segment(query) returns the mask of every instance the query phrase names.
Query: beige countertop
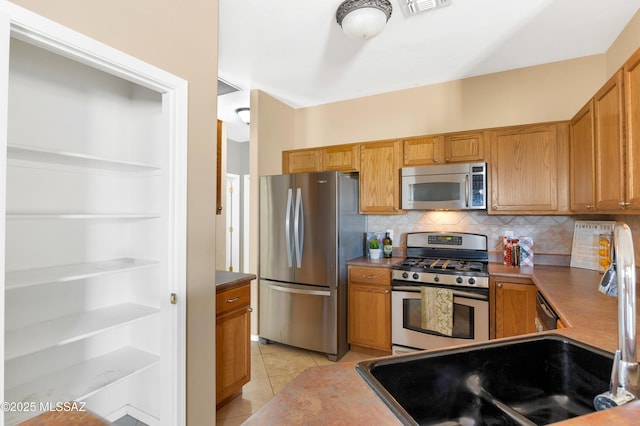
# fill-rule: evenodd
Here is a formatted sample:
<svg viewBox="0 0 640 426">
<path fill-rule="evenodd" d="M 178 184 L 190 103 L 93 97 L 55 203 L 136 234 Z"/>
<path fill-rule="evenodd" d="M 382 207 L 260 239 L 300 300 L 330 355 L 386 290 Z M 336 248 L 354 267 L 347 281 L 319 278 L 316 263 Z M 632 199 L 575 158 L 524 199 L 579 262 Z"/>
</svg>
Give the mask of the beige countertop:
<svg viewBox="0 0 640 426">
<path fill-rule="evenodd" d="M 250 418 L 245 425 L 270 425 L 274 424 L 305 425 L 397 425 L 401 423 L 357 373 L 355 363 L 337 363 L 337 364 L 307 369 Z M 601 275 L 596 271 L 560 266 L 537 265 L 527 269 L 511 268 L 492 263 L 489 270 L 493 276 L 512 277 L 527 277 L 533 280 L 568 328 L 545 333 L 561 334 L 596 347 L 612 352 L 617 349 L 617 299 L 598 292 L 597 288 Z M 640 414 L 640 401 L 635 401 L 624 406 L 579 417 L 560 423 L 569 426 L 637 424 L 637 419 Z M 357 265 L 390 267 L 402 258 L 383 259 L 376 261 L 360 258 L 350 261 L 349 265 Z"/>
</svg>

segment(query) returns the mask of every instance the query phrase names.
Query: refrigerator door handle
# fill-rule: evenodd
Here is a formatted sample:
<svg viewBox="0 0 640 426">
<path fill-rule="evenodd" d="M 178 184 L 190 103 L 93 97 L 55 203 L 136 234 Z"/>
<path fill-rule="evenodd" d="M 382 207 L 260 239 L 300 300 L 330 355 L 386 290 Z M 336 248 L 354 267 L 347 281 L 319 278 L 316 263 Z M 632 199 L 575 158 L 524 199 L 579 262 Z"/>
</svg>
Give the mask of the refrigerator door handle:
<svg viewBox="0 0 640 426">
<path fill-rule="evenodd" d="M 292 197 L 293 193 L 291 188 L 289 188 L 287 198 L 287 205 L 285 211 L 285 235 L 286 247 L 288 262 L 288 266 L 290 269 L 293 265 L 293 253 L 291 244 L 290 219 L 293 206 Z"/>
<path fill-rule="evenodd" d="M 320 296 L 331 297 L 331 292 L 327 290 L 309 290 L 294 288 L 285 287 L 271 284 L 269 284 L 268 287 L 274 290 L 289 293 Z"/>
<path fill-rule="evenodd" d="M 304 221 L 303 214 L 302 199 L 301 188 L 297 188 L 296 194 L 294 222 L 294 242 L 296 258 L 296 263 L 298 268 L 302 267 L 303 244 L 304 240 Z"/>
</svg>

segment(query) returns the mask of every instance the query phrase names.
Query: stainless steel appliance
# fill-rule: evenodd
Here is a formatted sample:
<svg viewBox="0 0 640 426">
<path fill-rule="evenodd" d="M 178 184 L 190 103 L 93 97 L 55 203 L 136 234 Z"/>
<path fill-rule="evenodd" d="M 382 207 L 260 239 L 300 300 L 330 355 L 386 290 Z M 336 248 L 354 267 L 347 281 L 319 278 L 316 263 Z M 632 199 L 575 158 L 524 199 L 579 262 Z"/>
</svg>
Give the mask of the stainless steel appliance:
<svg viewBox="0 0 640 426">
<path fill-rule="evenodd" d="M 552 330 L 557 329 L 558 319 L 559 319 L 557 315 L 540 292 L 536 292 L 536 314 L 535 323 L 537 332 L 548 330 Z"/>
<path fill-rule="evenodd" d="M 326 353 L 330 360 L 337 360 L 348 351 L 347 334 L 347 260 L 364 255 L 364 237 L 366 230 L 366 216 L 359 214 L 359 187 L 357 177 L 335 172 L 315 173 L 260 177 L 259 332 L 262 342 L 275 341 L 285 344 Z"/>
<path fill-rule="evenodd" d="M 407 257 L 404 261 L 393 266 L 392 275 L 392 341 L 394 353 L 401 353 L 419 349 L 434 349 L 461 343 L 480 342 L 489 340 L 489 284 L 487 239 L 485 235 L 462 233 L 425 232 L 407 234 Z M 423 308 L 421 290 L 423 286 L 444 288 L 451 290 L 453 297 L 453 305 L 451 311 L 453 318 L 453 331 L 451 336 L 423 327 L 421 313 Z"/>
<path fill-rule="evenodd" d="M 457 210 L 486 209 L 486 182 L 487 168 L 486 163 L 463 163 L 459 164 L 424 166 L 403 168 L 401 173 L 402 189 L 402 208 L 408 210 Z"/>
</svg>

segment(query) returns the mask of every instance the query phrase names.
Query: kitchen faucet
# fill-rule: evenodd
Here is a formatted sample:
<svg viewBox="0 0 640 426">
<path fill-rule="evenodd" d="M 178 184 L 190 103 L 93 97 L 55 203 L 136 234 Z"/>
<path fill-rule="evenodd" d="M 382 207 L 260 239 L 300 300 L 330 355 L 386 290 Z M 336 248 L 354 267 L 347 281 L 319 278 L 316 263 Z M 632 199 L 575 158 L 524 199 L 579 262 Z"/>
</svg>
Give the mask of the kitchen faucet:
<svg viewBox="0 0 640 426">
<path fill-rule="evenodd" d="M 611 251 L 611 264 L 600 282 L 599 291 L 612 296 L 618 295 L 618 321 L 619 347 L 615 354 L 611 375 L 610 390 L 594 397 L 594 407 L 598 410 L 618 406 L 640 397 L 640 369 L 636 355 L 636 282 L 635 259 L 632 237 L 630 229 L 625 223 L 617 222 L 614 227 L 613 241 Z"/>
</svg>

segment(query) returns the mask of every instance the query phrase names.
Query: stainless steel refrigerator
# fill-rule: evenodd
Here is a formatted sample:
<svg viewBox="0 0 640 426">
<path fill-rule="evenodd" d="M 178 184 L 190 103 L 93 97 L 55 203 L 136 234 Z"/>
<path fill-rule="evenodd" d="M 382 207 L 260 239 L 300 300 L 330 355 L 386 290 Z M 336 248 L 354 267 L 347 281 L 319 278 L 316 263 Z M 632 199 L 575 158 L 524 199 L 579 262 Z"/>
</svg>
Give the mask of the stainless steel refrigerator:
<svg viewBox="0 0 640 426">
<path fill-rule="evenodd" d="M 274 341 L 293 346 L 326 353 L 329 359 L 337 360 L 348 351 L 347 334 L 347 261 L 365 254 L 366 216 L 359 214 L 359 189 L 357 176 L 333 172 L 323 172 L 260 177 L 259 329 L 260 339 L 264 342 Z"/>
</svg>

